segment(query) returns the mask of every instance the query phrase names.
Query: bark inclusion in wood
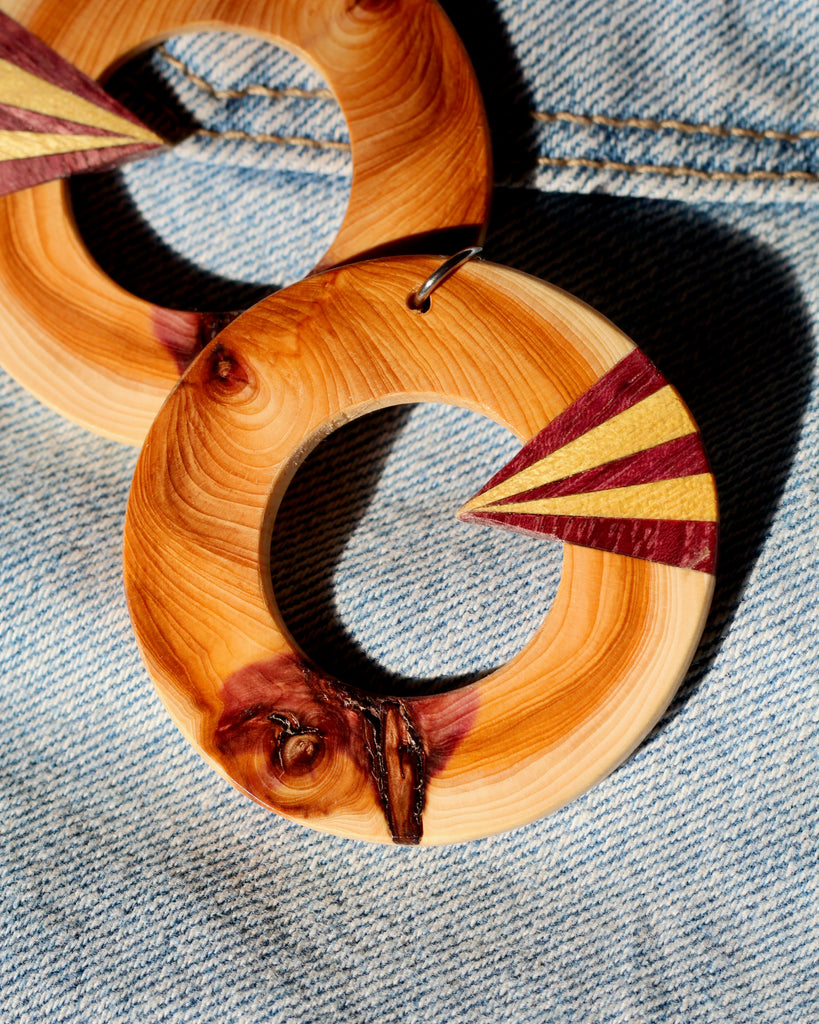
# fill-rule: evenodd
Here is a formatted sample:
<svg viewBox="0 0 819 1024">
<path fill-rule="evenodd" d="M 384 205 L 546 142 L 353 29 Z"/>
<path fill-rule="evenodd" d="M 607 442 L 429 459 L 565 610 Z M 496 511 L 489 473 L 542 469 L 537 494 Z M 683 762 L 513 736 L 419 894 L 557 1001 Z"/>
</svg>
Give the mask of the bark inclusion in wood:
<svg viewBox="0 0 819 1024">
<path fill-rule="evenodd" d="M 338 810 L 355 810 L 376 799 L 384 815 L 394 843 L 417 844 L 423 835 L 422 819 L 430 764 L 421 731 L 407 701 L 359 692 L 316 671 L 294 655 L 282 655 L 265 662 L 246 667 L 226 681 L 223 693 L 224 709 L 215 731 L 215 747 L 233 775 L 258 799 L 286 813 L 310 817 Z"/>
</svg>

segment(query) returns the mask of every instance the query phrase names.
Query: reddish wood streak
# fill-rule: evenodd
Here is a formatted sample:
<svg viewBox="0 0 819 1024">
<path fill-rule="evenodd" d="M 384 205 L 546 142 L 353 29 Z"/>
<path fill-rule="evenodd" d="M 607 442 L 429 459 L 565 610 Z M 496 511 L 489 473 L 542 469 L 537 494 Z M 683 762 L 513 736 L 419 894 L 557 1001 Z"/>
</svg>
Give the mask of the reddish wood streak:
<svg viewBox="0 0 819 1024">
<path fill-rule="evenodd" d="M 201 351 L 239 314 L 235 312 L 219 313 L 194 312 L 168 309 L 163 307 L 152 307 L 152 325 L 154 335 L 175 360 L 179 373 L 184 371 L 196 355 Z"/>
</svg>

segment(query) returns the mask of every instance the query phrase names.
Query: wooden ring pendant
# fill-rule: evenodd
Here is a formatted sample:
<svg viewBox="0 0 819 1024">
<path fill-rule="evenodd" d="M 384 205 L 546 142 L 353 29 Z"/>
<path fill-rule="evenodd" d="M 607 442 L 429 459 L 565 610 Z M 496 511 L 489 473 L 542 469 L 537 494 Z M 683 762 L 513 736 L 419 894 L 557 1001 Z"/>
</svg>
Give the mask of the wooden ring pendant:
<svg viewBox="0 0 819 1024">
<path fill-rule="evenodd" d="M 319 71 L 337 98 L 348 125 L 354 166 L 349 205 L 338 235 L 317 270 L 390 248 L 408 250 L 414 237 L 463 231 L 469 243 L 482 233 L 487 219 L 492 178 L 489 139 L 481 97 L 469 60 L 452 26 L 434 0 L 278 0 L 268 3 L 239 0 L 163 0 L 149 4 L 123 0 L 43 0 L 7 0 L 4 10 L 85 73 L 97 79 L 136 52 L 172 35 L 193 30 L 247 31 L 264 36 L 296 52 Z M 180 374 L 180 359 L 191 359 L 214 335 L 212 316 L 160 308 L 125 291 L 106 276 L 89 255 L 71 216 L 65 183 L 56 181 L 0 198 L 0 233 L 9 243 L 0 249 L 0 364 L 43 402 L 89 429 L 128 443 L 140 445 L 160 405 Z"/>
<path fill-rule="evenodd" d="M 125 526 L 125 586 L 138 644 L 161 697 L 183 733 L 213 766 L 255 800 L 290 818 L 332 833 L 375 841 L 439 843 L 469 839 L 528 823 L 568 802 L 615 768 L 658 721 L 687 670 L 703 628 L 713 589 L 716 499 L 695 426 L 679 397 L 625 336 L 582 302 L 533 278 L 489 263 L 469 262 L 437 289 L 426 314 L 409 309 L 407 299 L 438 264 L 426 256 L 374 260 L 323 272 L 265 300 L 233 322 L 190 367 L 152 426 L 136 470 Z M 299 651 L 278 611 L 269 575 L 271 529 L 281 498 L 304 456 L 338 425 L 378 408 L 420 400 L 457 404 L 501 422 L 529 445 L 462 510 L 462 516 L 542 531 L 565 540 L 561 581 L 551 610 L 525 649 L 494 673 L 461 690 L 420 698 L 375 697 L 356 690 L 354 681 L 329 679 Z"/>
</svg>

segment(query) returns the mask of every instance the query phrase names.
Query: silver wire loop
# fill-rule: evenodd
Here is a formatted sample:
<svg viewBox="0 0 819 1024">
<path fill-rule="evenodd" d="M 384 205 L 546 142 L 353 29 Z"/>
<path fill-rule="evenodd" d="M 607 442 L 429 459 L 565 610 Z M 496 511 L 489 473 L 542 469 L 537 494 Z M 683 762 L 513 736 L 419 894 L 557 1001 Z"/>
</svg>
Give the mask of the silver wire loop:
<svg viewBox="0 0 819 1024">
<path fill-rule="evenodd" d="M 458 252 L 443 262 L 422 284 L 415 292 L 410 294 L 408 301 L 409 307 L 421 312 L 425 312 L 429 309 L 431 293 L 449 276 L 461 266 L 482 252 L 482 246 L 473 246 Z"/>
</svg>

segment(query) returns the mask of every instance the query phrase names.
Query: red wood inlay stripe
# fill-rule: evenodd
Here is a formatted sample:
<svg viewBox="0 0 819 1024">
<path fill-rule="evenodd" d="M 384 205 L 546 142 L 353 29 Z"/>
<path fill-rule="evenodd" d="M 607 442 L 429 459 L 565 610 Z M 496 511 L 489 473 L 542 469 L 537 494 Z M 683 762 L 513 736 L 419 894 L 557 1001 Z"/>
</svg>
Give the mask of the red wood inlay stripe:
<svg viewBox="0 0 819 1024">
<path fill-rule="evenodd" d="M 523 447 L 519 453 L 496 474 L 477 494 L 482 493 L 564 446 L 612 417 L 624 411 L 667 385 L 666 381 L 650 361 L 639 349 L 635 349 Z"/>
<path fill-rule="evenodd" d="M 7 104 L 0 103 L 0 129 L 5 130 L 30 131 L 36 133 L 73 134 L 92 136 L 105 136 L 122 137 L 110 130 L 63 119 L 20 108 Z"/>
<path fill-rule="evenodd" d="M 643 451 L 538 487 L 523 491 L 497 501 L 496 505 L 604 490 L 637 484 L 677 478 L 710 472 L 698 433 L 693 433 Z"/>
<path fill-rule="evenodd" d="M 73 93 L 142 127 L 142 122 L 106 92 L 94 81 L 59 55 L 49 46 L 5 13 L 0 12 L 0 57 L 54 85 Z M 65 18 L 71 18 L 70 4 L 66 6 Z"/>
<path fill-rule="evenodd" d="M 76 173 L 109 166 L 114 166 L 142 152 L 157 149 L 154 145 L 147 143 L 135 143 L 131 145 L 125 145 L 97 150 L 81 150 L 75 152 L 20 159 L 8 160 L 0 162 L 0 196 L 36 185 L 46 181 Z"/>
<path fill-rule="evenodd" d="M 579 545 L 684 568 L 688 568 L 713 574 L 715 568 L 718 531 L 717 524 L 712 522 L 598 518 L 475 511 L 463 515 L 463 521 L 488 522 L 511 531 L 539 535 Z"/>
</svg>

